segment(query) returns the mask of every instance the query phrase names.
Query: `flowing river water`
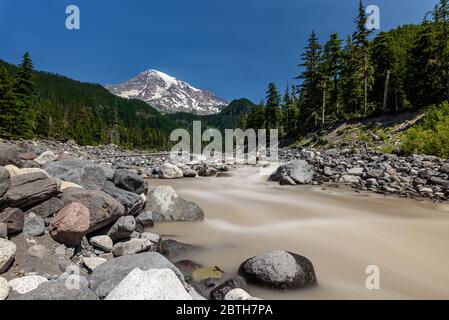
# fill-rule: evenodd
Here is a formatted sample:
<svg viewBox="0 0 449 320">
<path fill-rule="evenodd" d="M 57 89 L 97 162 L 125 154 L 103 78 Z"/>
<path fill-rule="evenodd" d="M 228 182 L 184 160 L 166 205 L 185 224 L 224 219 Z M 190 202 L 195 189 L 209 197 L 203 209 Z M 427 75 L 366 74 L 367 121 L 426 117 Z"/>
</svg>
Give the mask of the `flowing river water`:
<svg viewBox="0 0 449 320">
<path fill-rule="evenodd" d="M 206 266 L 218 266 L 227 273 L 225 277 L 236 276 L 240 263 L 248 258 L 269 250 L 286 250 L 306 256 L 314 264 L 318 282 L 317 287 L 290 291 L 277 291 L 258 288 L 253 286 L 249 288 L 252 295 L 266 299 L 449 299 L 449 205 L 369 194 L 358 194 L 348 187 L 316 186 L 282 186 L 267 181 L 267 174 L 250 167 L 233 170 L 230 177 L 219 177 L 173 180 L 150 180 L 151 185 L 171 185 L 184 199 L 196 202 L 205 211 L 205 221 L 200 223 L 159 223 L 150 231 L 184 242 L 202 246 L 202 250 L 191 251 L 185 257 Z M 366 267 L 374 264 L 380 268 L 380 290 L 367 290 L 365 283 L 367 276 Z"/>
</svg>

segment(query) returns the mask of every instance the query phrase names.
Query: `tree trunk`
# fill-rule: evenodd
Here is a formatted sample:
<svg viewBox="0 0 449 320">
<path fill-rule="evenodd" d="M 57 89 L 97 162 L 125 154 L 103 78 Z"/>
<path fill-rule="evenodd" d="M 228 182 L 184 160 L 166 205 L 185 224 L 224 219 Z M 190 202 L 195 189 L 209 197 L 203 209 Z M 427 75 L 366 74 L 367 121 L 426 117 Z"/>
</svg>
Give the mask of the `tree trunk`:
<svg viewBox="0 0 449 320">
<path fill-rule="evenodd" d="M 387 110 L 388 98 L 389 85 L 390 77 L 390 70 L 388 70 L 387 73 L 385 83 L 384 93 L 383 106 L 383 111 L 385 111 Z"/>
<path fill-rule="evenodd" d="M 365 62 L 364 77 L 364 114 L 365 118 L 367 115 L 367 108 L 368 100 L 367 96 L 368 92 L 368 85 L 367 64 L 367 54 L 365 51 L 364 64 Z"/>
<path fill-rule="evenodd" d="M 325 119 L 326 103 L 326 83 L 324 83 L 323 86 L 323 98 L 322 115 L 322 125 L 326 124 L 325 123 Z"/>
</svg>

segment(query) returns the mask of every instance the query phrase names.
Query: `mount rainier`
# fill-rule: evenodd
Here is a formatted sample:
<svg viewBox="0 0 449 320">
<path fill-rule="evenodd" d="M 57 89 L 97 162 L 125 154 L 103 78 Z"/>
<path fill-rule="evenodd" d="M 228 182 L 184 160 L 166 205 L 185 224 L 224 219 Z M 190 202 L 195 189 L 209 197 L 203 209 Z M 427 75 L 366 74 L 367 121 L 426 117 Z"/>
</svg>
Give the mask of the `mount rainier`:
<svg viewBox="0 0 449 320">
<path fill-rule="evenodd" d="M 138 99 L 146 102 L 163 113 L 187 112 L 201 115 L 219 113 L 223 107 L 229 105 L 226 100 L 216 97 L 213 93 L 198 89 L 187 83 L 157 70 L 151 69 L 140 73 L 135 77 L 128 81 L 122 84 L 105 86 L 109 91 L 118 96 L 131 99 Z"/>
</svg>

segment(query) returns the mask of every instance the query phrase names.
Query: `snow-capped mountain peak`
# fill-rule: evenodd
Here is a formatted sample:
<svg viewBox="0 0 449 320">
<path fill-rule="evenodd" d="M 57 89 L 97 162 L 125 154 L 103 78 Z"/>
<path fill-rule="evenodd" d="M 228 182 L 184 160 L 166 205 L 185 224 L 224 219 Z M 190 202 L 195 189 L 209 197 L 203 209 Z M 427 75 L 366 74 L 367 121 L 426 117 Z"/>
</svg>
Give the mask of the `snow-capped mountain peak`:
<svg viewBox="0 0 449 320">
<path fill-rule="evenodd" d="M 222 108 L 228 104 L 226 100 L 216 97 L 213 93 L 195 88 L 186 82 L 177 79 L 167 74 L 157 70 L 150 69 L 140 73 L 135 77 L 123 84 L 107 86 L 106 87 L 110 92 L 118 96 L 126 98 L 143 100 L 163 113 L 188 112 L 199 114 L 211 114 L 220 112 Z"/>
</svg>

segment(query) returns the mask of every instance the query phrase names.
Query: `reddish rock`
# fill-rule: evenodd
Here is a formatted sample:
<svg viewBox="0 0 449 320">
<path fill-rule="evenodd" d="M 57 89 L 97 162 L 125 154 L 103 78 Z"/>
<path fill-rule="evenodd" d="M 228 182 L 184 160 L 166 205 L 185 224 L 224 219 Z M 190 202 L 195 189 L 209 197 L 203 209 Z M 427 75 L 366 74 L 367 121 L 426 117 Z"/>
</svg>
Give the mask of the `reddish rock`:
<svg viewBox="0 0 449 320">
<path fill-rule="evenodd" d="M 37 158 L 37 157 L 38 156 L 33 153 L 29 152 L 25 152 L 23 153 L 19 153 L 18 156 L 20 159 L 25 160 L 33 160 Z"/>
<path fill-rule="evenodd" d="M 73 202 L 59 211 L 53 219 L 50 225 L 50 233 L 54 240 L 69 246 L 73 246 L 79 244 L 83 236 L 88 232 L 90 224 L 90 216 L 89 209 L 81 203 Z"/>
</svg>

